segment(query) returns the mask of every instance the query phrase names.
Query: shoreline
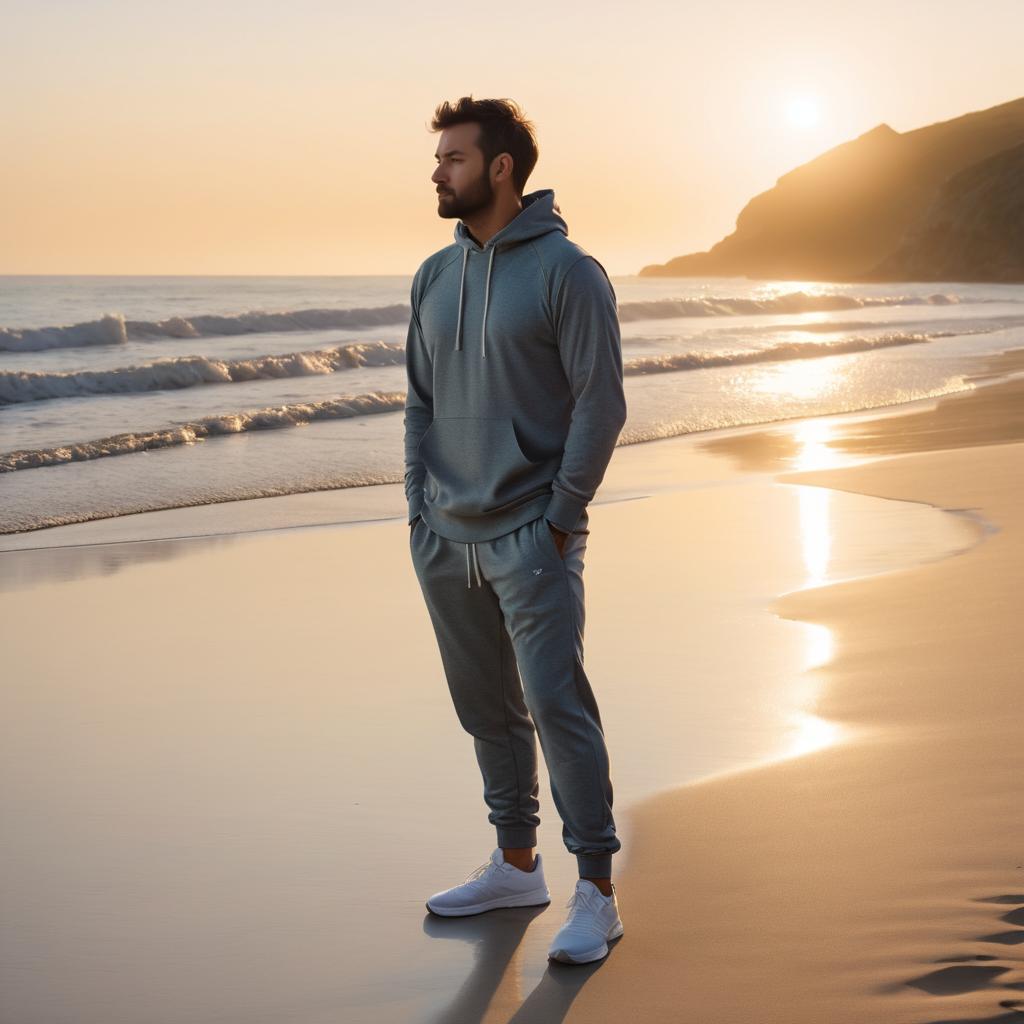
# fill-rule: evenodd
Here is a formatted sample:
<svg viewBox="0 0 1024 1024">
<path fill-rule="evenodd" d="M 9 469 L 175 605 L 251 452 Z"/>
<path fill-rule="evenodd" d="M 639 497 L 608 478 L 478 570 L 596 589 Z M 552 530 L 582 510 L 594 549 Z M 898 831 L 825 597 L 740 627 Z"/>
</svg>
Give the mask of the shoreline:
<svg viewBox="0 0 1024 1024">
<path fill-rule="evenodd" d="M 279 530 L 366 525 L 401 518 L 406 504 L 401 482 L 360 487 L 329 488 L 278 495 L 172 507 L 0 534 L 0 554 L 54 548 L 243 536 Z M 694 451 L 735 455 L 738 470 L 772 471 L 782 464 L 763 453 L 744 461 L 742 437 L 778 436 L 797 424 L 821 422 L 840 427 L 926 411 L 939 402 L 966 398 L 982 388 L 1012 384 L 1015 375 L 1024 373 L 1024 347 L 1006 350 L 995 356 L 978 356 L 978 370 L 965 378 L 978 388 L 864 409 L 716 428 L 619 446 L 592 506 L 596 507 L 641 492 L 648 486 L 640 474 L 623 465 L 634 460 L 656 462 L 667 456 L 651 453 L 648 460 L 634 450 L 673 444 Z M 248 516 L 252 525 L 231 529 L 225 526 Z M 1024 420 L 1017 424 L 1018 437 L 1024 440 Z"/>
</svg>

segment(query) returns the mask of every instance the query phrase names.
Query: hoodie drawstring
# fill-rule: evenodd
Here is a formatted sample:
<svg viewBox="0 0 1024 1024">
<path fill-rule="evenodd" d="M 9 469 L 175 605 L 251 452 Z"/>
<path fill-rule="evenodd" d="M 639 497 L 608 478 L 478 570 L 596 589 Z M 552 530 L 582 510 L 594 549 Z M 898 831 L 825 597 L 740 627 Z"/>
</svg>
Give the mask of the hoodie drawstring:
<svg viewBox="0 0 1024 1024">
<path fill-rule="evenodd" d="M 469 251 L 468 247 L 463 246 L 463 258 L 458 309 L 458 320 L 457 324 L 455 350 L 461 350 L 464 286 Z M 489 286 L 496 247 L 492 247 L 490 251 L 485 286 L 484 306 L 481 327 L 481 345 L 482 357 L 486 358 L 486 321 L 489 298 Z"/>
<path fill-rule="evenodd" d="M 472 552 L 472 565 L 475 570 L 478 588 L 482 586 L 479 570 L 475 543 L 466 543 L 467 567 L 467 588 L 472 588 L 472 580 L 470 575 L 471 557 Z"/>
<path fill-rule="evenodd" d="M 461 331 L 463 308 L 463 295 L 467 261 L 468 259 L 468 248 L 463 247 L 463 259 L 460 283 L 460 290 L 458 308 L 458 322 L 457 326 L 455 350 L 461 350 Z"/>
<path fill-rule="evenodd" d="M 514 246 L 556 231 L 568 236 L 568 228 L 557 204 L 553 189 L 540 189 L 522 196 L 520 212 L 481 246 L 460 218 L 454 229 L 455 242 L 464 248 L 460 284 L 458 317 L 454 347 L 456 351 L 462 350 L 462 332 L 464 316 L 465 287 L 468 259 L 471 253 L 483 253 L 489 251 L 481 327 L 481 357 L 486 359 L 486 324 L 489 307 L 489 288 L 497 249 L 509 250 Z"/>
<path fill-rule="evenodd" d="M 488 264 L 488 269 L 486 278 L 484 303 L 481 330 L 482 357 L 486 357 L 486 322 L 489 292 L 489 285 L 494 255 L 496 248 L 492 247 L 490 253 Z"/>
</svg>

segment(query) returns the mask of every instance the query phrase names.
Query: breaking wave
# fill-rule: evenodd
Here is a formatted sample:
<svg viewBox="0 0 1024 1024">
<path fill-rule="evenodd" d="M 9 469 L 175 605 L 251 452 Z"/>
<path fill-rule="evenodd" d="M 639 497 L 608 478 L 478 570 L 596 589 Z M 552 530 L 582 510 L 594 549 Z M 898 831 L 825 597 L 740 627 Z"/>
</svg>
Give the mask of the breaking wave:
<svg viewBox="0 0 1024 1024">
<path fill-rule="evenodd" d="M 89 460 L 200 442 L 207 438 L 246 432 L 307 424 L 319 420 L 335 419 L 395 411 L 404 408 L 406 396 L 404 392 L 374 392 L 360 395 L 345 395 L 312 403 L 300 403 L 205 417 L 195 421 L 149 431 L 121 433 L 96 440 L 38 449 L 26 449 L 0 454 L 0 473 Z"/>
<path fill-rule="evenodd" d="M 220 360 L 203 356 L 190 356 L 156 361 L 149 364 L 105 370 L 64 372 L 0 372 L 0 405 L 79 396 L 136 393 L 167 389 L 178 389 L 207 384 L 232 383 L 327 374 L 360 367 L 405 364 L 405 344 L 373 342 L 351 344 L 311 351 L 262 356 L 235 360 Z"/>
<path fill-rule="evenodd" d="M 20 352 L 72 347 L 117 345 L 137 340 L 180 339 L 325 329 L 364 329 L 408 323 L 411 312 L 409 304 L 399 303 L 385 306 L 349 309 L 312 309 L 285 311 L 251 311 L 227 315 L 208 314 L 170 317 L 159 321 L 130 320 L 120 313 L 108 313 L 99 319 L 66 326 L 17 329 L 0 327 L 0 351 Z M 762 298 L 711 296 L 620 303 L 618 316 L 622 322 L 650 319 L 800 313 L 894 306 L 952 306 L 962 302 L 956 294 L 861 296 L 838 294 L 814 294 L 798 291 Z"/>
<path fill-rule="evenodd" d="M 312 309 L 276 312 L 254 311 L 228 315 L 209 314 L 186 317 L 175 316 L 159 321 L 128 320 L 121 313 L 109 313 L 97 320 L 66 326 L 20 329 L 0 328 L 0 351 L 20 352 L 72 347 L 118 345 L 137 340 L 188 339 L 216 336 L 233 336 L 258 333 L 332 329 L 365 329 L 408 322 L 411 310 L 408 304 L 393 304 L 388 306 L 350 309 Z"/>
</svg>

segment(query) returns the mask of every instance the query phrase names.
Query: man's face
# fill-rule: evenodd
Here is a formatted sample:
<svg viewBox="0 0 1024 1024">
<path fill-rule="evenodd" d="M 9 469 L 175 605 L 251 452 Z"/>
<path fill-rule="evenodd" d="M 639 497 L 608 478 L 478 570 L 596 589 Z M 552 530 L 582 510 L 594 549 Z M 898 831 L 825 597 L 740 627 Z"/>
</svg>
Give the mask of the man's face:
<svg viewBox="0 0 1024 1024">
<path fill-rule="evenodd" d="M 494 192 L 487 169 L 484 165 L 484 157 L 476 142 L 479 132 L 479 124 L 474 122 L 456 125 L 443 130 L 435 154 L 437 166 L 431 177 L 438 191 L 438 215 L 443 218 L 465 218 L 493 204 Z"/>
</svg>

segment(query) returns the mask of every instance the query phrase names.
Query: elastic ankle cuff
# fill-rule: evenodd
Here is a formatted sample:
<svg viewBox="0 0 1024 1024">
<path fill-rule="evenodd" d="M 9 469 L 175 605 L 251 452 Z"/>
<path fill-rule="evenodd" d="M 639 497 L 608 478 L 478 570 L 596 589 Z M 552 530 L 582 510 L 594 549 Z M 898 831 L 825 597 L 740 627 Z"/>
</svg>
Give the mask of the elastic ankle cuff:
<svg viewBox="0 0 1024 1024">
<path fill-rule="evenodd" d="M 579 877 L 584 878 L 611 878 L 613 853 L 604 854 L 577 854 Z"/>
<path fill-rule="evenodd" d="M 533 826 L 521 826 L 515 827 L 497 826 L 497 843 L 498 847 L 515 849 L 520 848 L 534 848 L 537 844 L 537 828 Z"/>
</svg>

